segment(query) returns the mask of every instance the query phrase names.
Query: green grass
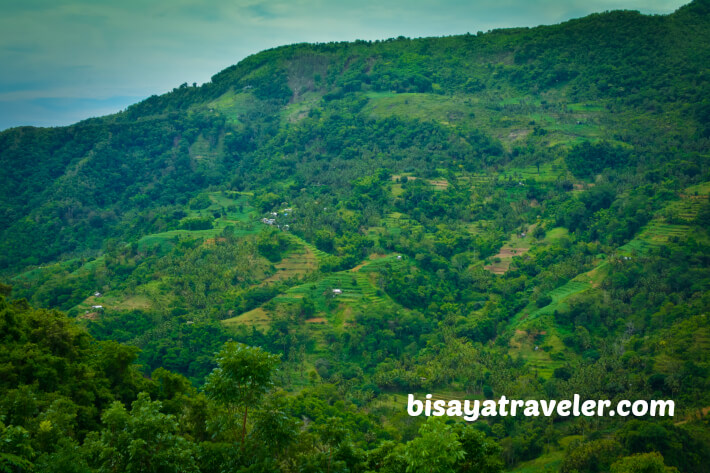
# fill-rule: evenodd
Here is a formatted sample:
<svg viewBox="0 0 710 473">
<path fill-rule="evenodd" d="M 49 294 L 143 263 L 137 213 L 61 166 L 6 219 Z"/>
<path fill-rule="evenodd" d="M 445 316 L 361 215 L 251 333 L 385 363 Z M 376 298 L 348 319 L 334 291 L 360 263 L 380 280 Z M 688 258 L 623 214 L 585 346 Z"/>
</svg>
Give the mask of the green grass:
<svg viewBox="0 0 710 473">
<path fill-rule="evenodd" d="M 226 328 L 234 328 L 240 325 L 246 325 L 250 327 L 255 327 L 259 330 L 266 331 L 271 323 L 271 316 L 262 308 L 260 307 L 244 313 L 238 316 L 223 320 L 222 323 Z"/>
<path fill-rule="evenodd" d="M 362 267 L 359 270 L 360 273 L 374 272 L 378 271 L 382 269 L 388 265 L 393 265 L 403 264 L 406 260 L 407 256 L 402 256 L 402 260 L 398 260 L 396 254 L 392 254 L 381 258 L 374 259 L 368 262 Z"/>
<path fill-rule="evenodd" d="M 514 470 L 508 470 L 512 473 L 538 473 L 557 472 L 564 458 L 564 451 L 558 450 L 540 456 L 536 459 L 521 463 Z"/>
<path fill-rule="evenodd" d="M 284 257 L 280 262 L 275 265 L 277 272 L 265 280 L 264 283 L 268 283 L 279 280 L 283 280 L 299 276 L 303 276 L 315 270 L 318 265 L 318 261 L 314 253 L 307 246 L 299 244 L 287 254 Z"/>
<path fill-rule="evenodd" d="M 543 314 L 552 314 L 556 308 L 557 309 L 561 302 L 571 296 L 587 290 L 591 287 L 590 283 L 572 280 L 548 293 L 548 295 L 552 297 L 553 301 L 551 304 L 539 309 L 530 316 L 532 317 L 536 317 Z"/>
<path fill-rule="evenodd" d="M 224 141 L 222 136 L 213 147 L 208 140 L 203 135 L 199 135 L 195 142 L 190 147 L 189 152 L 191 157 L 199 160 L 201 159 L 210 158 L 214 159 L 222 154 L 224 145 Z"/>
<path fill-rule="evenodd" d="M 318 313 L 332 315 L 338 312 L 337 307 L 344 305 L 352 308 L 393 303 L 383 292 L 378 292 L 371 278 L 371 274 L 388 264 L 402 264 L 404 260 L 397 260 L 396 255 L 389 255 L 385 257 L 365 261 L 355 269 L 326 274 L 316 281 L 311 281 L 291 287 L 271 300 L 271 302 L 289 304 L 298 303 L 306 297 L 313 301 Z M 334 294 L 332 289 L 340 289 L 343 294 Z M 298 238 L 294 234 L 291 238 Z"/>
<path fill-rule="evenodd" d="M 313 245 L 307 242 L 298 236 L 290 232 L 282 232 L 282 235 L 289 239 L 293 244 L 307 248 L 315 257 L 318 262 L 322 261 L 327 257 L 331 255 L 317 248 Z"/>
<path fill-rule="evenodd" d="M 565 284 L 547 293 L 552 299 L 551 303 L 539 309 L 533 302 L 527 305 L 524 309 L 514 316 L 511 322 L 513 327 L 517 327 L 523 322 L 527 323 L 541 316 L 548 314 L 553 314 L 555 310 L 559 309 L 566 299 L 571 296 L 582 292 L 592 287 L 590 282 L 575 280 L 571 280 Z"/>
<path fill-rule="evenodd" d="M 567 109 L 574 112 L 602 112 L 605 110 L 603 106 L 593 103 L 578 103 L 574 104 L 568 104 Z"/>
<path fill-rule="evenodd" d="M 64 269 L 65 271 L 70 266 L 79 261 L 78 257 L 59 262 L 37 267 L 19 274 L 11 278 L 11 280 L 20 281 L 25 281 L 30 282 L 39 280 L 44 272 L 60 270 Z M 83 266 L 72 273 L 73 274 L 81 270 Z"/>
<path fill-rule="evenodd" d="M 502 106 L 509 105 L 532 105 L 537 107 L 541 105 L 541 99 L 530 96 L 515 96 L 513 97 L 509 97 L 502 100 L 498 103 Z"/>
<path fill-rule="evenodd" d="M 319 104 L 322 98 L 321 94 L 313 92 L 307 92 L 299 98 L 297 102 L 288 105 L 282 109 L 280 113 L 283 121 L 295 122 L 305 118 L 310 110 Z"/>
<path fill-rule="evenodd" d="M 235 194 L 235 198 L 231 198 L 219 192 L 213 192 L 208 194 L 212 203 L 208 208 L 197 211 L 193 210 L 189 211 L 189 216 L 211 216 L 213 211 L 225 208 L 227 216 L 214 219 L 213 224 L 215 228 L 203 230 L 173 230 L 147 235 L 138 240 L 138 247 L 141 251 L 158 245 L 166 247 L 181 238 L 196 239 L 214 238 L 229 226 L 235 227 L 235 223 L 241 224 L 239 228 L 235 228 L 234 233 L 236 237 L 258 233 L 262 228 L 253 224 L 254 217 L 252 212 L 253 208 L 247 205 L 247 196 Z M 238 209 L 231 211 L 226 208 L 233 205 Z M 242 212 L 238 211 L 241 204 Z"/>
<path fill-rule="evenodd" d="M 648 224 L 638 233 L 636 237 L 618 249 L 620 254 L 629 256 L 634 253 L 645 254 L 649 249 L 666 244 L 673 238 L 680 238 L 684 237 L 689 233 L 690 227 L 686 225 L 676 225 L 665 223 L 663 220 L 655 219 Z"/>
<path fill-rule="evenodd" d="M 555 182 L 561 175 L 563 176 L 567 174 L 566 167 L 562 161 L 541 163 L 539 174 L 538 171 L 537 166 L 533 165 L 524 167 L 511 167 L 504 169 L 500 176 L 506 180 L 509 176 L 524 181 L 528 179 L 532 179 L 536 181 L 545 182 Z"/>
<path fill-rule="evenodd" d="M 545 239 L 548 243 L 552 243 L 556 241 L 569 236 L 569 230 L 563 227 L 557 227 L 552 229 L 551 229 L 546 232 Z"/>
<path fill-rule="evenodd" d="M 564 437 L 559 440 L 559 449 L 552 450 L 547 452 L 533 460 L 520 463 L 517 467 L 509 471 L 509 473 L 549 473 L 558 472 L 565 455 L 565 451 L 572 442 L 584 439 L 579 435 L 572 435 Z"/>
<path fill-rule="evenodd" d="M 375 117 L 382 118 L 393 116 L 399 116 L 426 121 L 436 121 L 447 125 L 457 122 L 468 120 L 471 112 L 471 103 L 472 99 L 459 96 L 447 96 L 435 94 L 419 93 L 379 93 L 368 93 L 369 102 L 365 107 L 364 111 Z"/>
<path fill-rule="evenodd" d="M 391 212 L 388 216 L 381 219 L 381 226 L 385 228 L 386 232 L 392 235 L 400 235 L 403 229 L 408 229 L 421 228 L 420 224 L 406 215 L 398 212 Z"/>
<path fill-rule="evenodd" d="M 691 226 L 702 206 L 707 200 L 710 189 L 710 183 L 706 182 L 689 187 L 682 192 L 682 198 L 666 205 L 662 211 L 637 234 L 635 238 L 619 248 L 619 253 L 623 255 L 630 255 L 634 253 L 644 253 L 651 248 L 666 244 L 673 239 L 684 239 L 693 232 L 693 236 L 699 236 Z M 680 220 L 688 224 L 669 223 L 666 219 L 676 222 Z"/>
<path fill-rule="evenodd" d="M 307 297 L 314 301 L 317 312 L 328 312 L 328 301 L 330 300 L 337 304 L 343 303 L 350 304 L 359 304 L 368 301 L 362 296 L 372 294 L 371 290 L 365 286 L 370 286 L 369 282 L 357 277 L 359 274 L 346 271 L 329 274 L 315 282 L 311 282 L 288 289 L 283 295 L 276 298 L 274 302 L 294 302 L 303 297 Z M 333 289 L 342 289 L 342 294 L 336 295 L 332 293 Z"/>
<path fill-rule="evenodd" d="M 203 108 L 224 114 L 227 118 L 227 123 L 231 125 L 237 125 L 241 123 L 241 118 L 250 111 L 259 107 L 259 100 L 254 97 L 250 92 L 237 92 L 230 90 L 215 100 L 199 108 Z"/>
</svg>

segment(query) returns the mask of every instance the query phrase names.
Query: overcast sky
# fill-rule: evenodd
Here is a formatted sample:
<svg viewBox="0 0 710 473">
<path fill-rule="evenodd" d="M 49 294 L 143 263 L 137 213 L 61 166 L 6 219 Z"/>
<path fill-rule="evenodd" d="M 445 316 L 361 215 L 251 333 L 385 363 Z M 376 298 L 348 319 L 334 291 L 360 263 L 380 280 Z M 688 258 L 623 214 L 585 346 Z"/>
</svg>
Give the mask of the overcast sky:
<svg viewBox="0 0 710 473">
<path fill-rule="evenodd" d="M 551 24 L 605 10 L 632 9 L 646 13 L 667 14 L 690 1 L 686 0 L 384 0 L 215 0 L 211 1 L 181 0 L 3 0 L 0 12 L 0 130 L 17 125 L 53 126 L 69 124 L 85 118 L 112 113 L 153 94 L 161 94 L 184 82 L 204 83 L 217 72 L 249 55 L 271 47 L 293 43 L 384 39 L 401 35 L 411 37 L 452 35 L 504 27 Z"/>
</svg>

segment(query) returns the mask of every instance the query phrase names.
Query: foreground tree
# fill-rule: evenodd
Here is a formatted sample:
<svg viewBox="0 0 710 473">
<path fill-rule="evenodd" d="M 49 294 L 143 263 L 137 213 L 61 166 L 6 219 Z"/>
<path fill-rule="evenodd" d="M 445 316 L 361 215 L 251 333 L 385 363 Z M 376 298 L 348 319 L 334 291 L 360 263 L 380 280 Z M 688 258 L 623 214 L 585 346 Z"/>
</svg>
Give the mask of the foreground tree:
<svg viewBox="0 0 710 473">
<path fill-rule="evenodd" d="M 431 417 L 419 429 L 420 436 L 408 442 L 405 448 L 405 458 L 407 462 L 407 472 L 441 473 L 454 471 L 454 465 L 464 458 L 465 452 L 457 434 L 452 427 L 439 418 Z"/>
<path fill-rule="evenodd" d="M 258 404 L 264 394 L 272 386 L 271 377 L 279 361 L 279 356 L 270 354 L 258 347 L 252 347 L 236 342 L 227 342 L 218 354 L 216 359 L 218 366 L 208 375 L 204 389 L 207 396 L 226 407 L 232 419 L 238 409 L 243 409 L 243 416 L 241 434 L 241 441 L 243 446 L 246 435 L 246 428 L 249 408 Z"/>
<path fill-rule="evenodd" d="M 103 428 L 100 432 L 91 432 L 87 437 L 83 446 L 84 456 L 92 468 L 99 472 L 114 472 L 118 471 L 139 473 L 164 472 L 189 473 L 198 471 L 194 460 L 195 452 L 195 445 L 178 434 L 178 423 L 174 416 L 160 412 L 162 406 L 159 401 L 151 401 L 147 393 L 140 393 L 137 400 L 133 402 L 130 413 L 120 402 L 116 401 L 102 414 Z"/>
</svg>

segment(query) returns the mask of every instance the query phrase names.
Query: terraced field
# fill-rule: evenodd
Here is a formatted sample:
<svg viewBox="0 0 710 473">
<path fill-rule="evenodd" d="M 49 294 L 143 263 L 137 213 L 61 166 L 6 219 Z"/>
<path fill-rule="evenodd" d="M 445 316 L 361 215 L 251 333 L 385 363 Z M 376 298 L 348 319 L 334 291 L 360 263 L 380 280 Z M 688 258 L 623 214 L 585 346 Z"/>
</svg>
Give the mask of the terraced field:
<svg viewBox="0 0 710 473">
<path fill-rule="evenodd" d="M 227 327 L 235 327 L 241 325 L 253 326 L 262 331 L 266 331 L 271 323 L 271 317 L 263 308 L 259 307 L 235 317 L 228 319 L 222 321 L 222 324 Z"/>
<path fill-rule="evenodd" d="M 708 199 L 708 195 L 695 195 L 685 194 L 682 200 L 669 207 L 670 212 L 674 218 L 690 223 L 696 218 L 703 205 L 707 203 Z"/>
<path fill-rule="evenodd" d="M 597 285 L 608 274 L 609 263 L 605 259 L 595 268 L 579 275 L 565 284 L 547 293 L 553 299 L 547 306 L 540 308 L 531 303 L 511 320 L 511 326 L 517 329 L 511 341 L 511 350 L 523 356 L 530 368 L 536 371 L 538 375 L 546 378 L 552 375 L 553 370 L 563 364 L 551 359 L 548 353 L 540 349 L 534 350 L 533 344 L 527 339 L 528 333 L 525 328 L 533 321 L 541 318 L 546 331 L 546 343 L 559 344 L 555 349 L 563 350 L 554 322 L 550 317 L 570 297 Z M 686 191 L 681 200 L 671 203 L 654 219 L 640 231 L 635 238 L 618 249 L 617 253 L 622 256 L 630 256 L 636 253 L 643 253 L 654 247 L 663 245 L 677 238 L 683 239 L 693 231 L 690 224 L 696 217 L 710 190 L 710 185 L 701 185 Z M 693 340 L 688 342 L 698 349 L 710 349 L 710 330 L 696 332 Z M 662 354 L 656 359 L 657 370 L 670 371 L 675 361 Z M 679 218 L 689 224 L 668 223 L 667 219 L 670 215 L 676 222 Z M 548 232 L 548 240 L 552 232 Z"/>
<path fill-rule="evenodd" d="M 545 314 L 552 314 L 562 301 L 575 294 L 585 291 L 591 287 L 590 283 L 572 280 L 550 292 L 548 295 L 552 297 L 553 301 L 552 303 L 533 312 L 530 316 L 532 318 Z"/>
<path fill-rule="evenodd" d="M 692 229 L 690 224 L 694 221 L 702 207 L 707 203 L 710 192 L 710 183 L 705 183 L 687 188 L 681 195 L 681 199 L 668 205 L 631 241 L 619 248 L 620 254 L 627 256 L 635 252 L 643 253 L 654 247 L 663 245 L 674 239 L 682 239 L 689 235 Z"/>
<path fill-rule="evenodd" d="M 138 240 L 138 249 L 142 251 L 146 249 L 159 245 L 163 247 L 180 238 L 195 239 L 199 238 L 206 239 L 214 238 L 222 232 L 228 226 L 238 226 L 234 230 L 235 236 L 239 237 L 260 232 L 260 228 L 252 224 L 252 207 L 248 206 L 246 197 L 238 194 L 230 196 L 217 192 L 207 194 L 212 203 L 208 208 L 189 212 L 190 217 L 211 215 L 215 211 L 220 211 L 224 210 L 226 214 L 222 217 L 214 219 L 213 224 L 215 228 L 203 230 L 186 230 L 180 229 L 147 235 Z"/>
<path fill-rule="evenodd" d="M 503 274 L 508 271 L 514 257 L 524 255 L 530 248 L 533 243 L 531 234 L 536 225 L 534 224 L 529 227 L 527 232 L 524 237 L 519 234 L 513 235 L 501 248 L 498 253 L 494 256 L 491 264 L 484 266 L 484 269 L 498 275 Z"/>
<path fill-rule="evenodd" d="M 354 307 L 364 307 L 373 305 L 393 303 L 383 292 L 379 291 L 373 282 L 373 273 L 389 264 L 404 264 L 404 258 L 400 260 L 396 254 L 386 256 L 369 259 L 352 269 L 328 274 L 316 281 L 297 285 L 274 297 L 270 302 L 288 304 L 296 304 L 306 297 L 313 302 L 318 314 L 327 314 L 342 305 L 346 306 L 346 312 Z M 223 321 L 224 326 L 235 327 L 241 324 L 255 326 L 259 329 L 266 329 L 272 320 L 266 305 Z M 284 233 L 294 242 L 301 244 L 302 252 L 296 253 L 292 262 L 295 271 L 299 264 L 302 270 L 307 266 L 309 271 L 317 258 L 316 249 L 293 234 Z M 313 330 L 318 330 L 318 325 L 334 322 L 327 317 L 317 315 L 307 321 Z M 342 292 L 337 294 L 332 291 L 338 289 Z M 340 319 L 338 323 L 347 321 Z M 283 270 L 284 274 L 290 270 Z M 327 255 L 321 251 L 321 255 Z"/>
<path fill-rule="evenodd" d="M 390 234 L 397 235 L 401 234 L 403 228 L 421 228 L 421 225 L 416 221 L 410 218 L 405 214 L 397 212 L 391 212 L 388 216 L 381 219 L 381 226 Z"/>
<path fill-rule="evenodd" d="M 501 174 L 502 178 L 506 179 L 510 176 L 523 181 L 527 179 L 533 179 L 537 181 L 548 182 L 552 182 L 567 174 L 567 170 L 563 160 L 560 159 L 553 162 L 547 162 L 540 165 L 539 172 L 537 166 L 513 167 L 505 169 Z"/>
<path fill-rule="evenodd" d="M 344 271 L 330 274 L 314 283 L 308 283 L 291 288 L 282 295 L 277 296 L 273 302 L 296 303 L 302 298 L 307 296 L 315 302 L 317 311 L 327 311 L 328 302 L 363 305 L 376 304 L 385 302 L 384 296 L 378 295 L 377 290 L 365 273 L 357 272 Z M 339 294 L 333 293 L 336 288 L 343 292 Z"/>
<path fill-rule="evenodd" d="M 267 284 L 278 281 L 289 279 L 293 277 L 303 276 L 315 270 L 319 264 L 316 255 L 308 246 L 300 245 L 279 262 L 275 265 L 277 272 L 262 282 L 262 284 Z"/>
<path fill-rule="evenodd" d="M 307 242 L 301 238 L 294 234 L 289 232 L 282 232 L 282 235 L 288 239 L 293 243 L 300 246 L 306 248 L 304 249 L 315 257 L 317 262 L 320 263 L 324 259 L 329 256 L 327 253 L 320 250 L 313 245 Z"/>
</svg>

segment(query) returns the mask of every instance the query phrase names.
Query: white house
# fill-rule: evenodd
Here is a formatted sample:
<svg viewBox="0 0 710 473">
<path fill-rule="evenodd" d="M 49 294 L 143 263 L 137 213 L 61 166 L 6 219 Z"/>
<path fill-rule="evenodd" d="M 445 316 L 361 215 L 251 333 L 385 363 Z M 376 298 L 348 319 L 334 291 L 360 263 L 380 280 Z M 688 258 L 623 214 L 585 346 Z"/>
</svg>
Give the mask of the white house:
<svg viewBox="0 0 710 473">
<path fill-rule="evenodd" d="M 333 289 L 332 292 L 335 296 L 336 295 L 342 294 L 342 291 L 343 290 L 335 288 L 337 289 Z"/>
</svg>

